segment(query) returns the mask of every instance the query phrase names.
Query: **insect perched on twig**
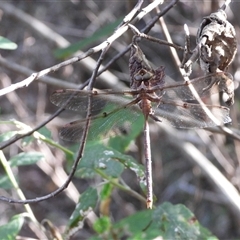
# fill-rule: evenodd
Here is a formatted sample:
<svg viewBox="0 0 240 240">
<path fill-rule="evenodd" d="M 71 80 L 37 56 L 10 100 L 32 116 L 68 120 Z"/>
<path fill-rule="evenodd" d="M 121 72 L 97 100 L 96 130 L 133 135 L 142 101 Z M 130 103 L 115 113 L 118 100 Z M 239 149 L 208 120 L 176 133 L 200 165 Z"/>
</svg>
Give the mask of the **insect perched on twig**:
<svg viewBox="0 0 240 240">
<path fill-rule="evenodd" d="M 156 121 L 169 123 L 173 126 L 181 128 L 203 128 L 217 125 L 208 116 L 190 91 L 187 82 L 176 82 L 169 84 L 166 83 L 165 78 L 164 67 L 161 66 L 156 69 L 152 68 L 136 41 L 132 41 L 131 52 L 129 61 L 130 77 L 130 90 L 120 91 L 103 90 L 99 91 L 71 90 L 59 90 L 53 93 L 50 98 L 51 102 L 60 107 L 86 113 L 87 109 L 89 95 L 92 99 L 91 110 L 92 116 L 87 140 L 92 140 L 101 135 L 106 137 L 109 131 L 119 129 L 126 121 L 129 127 L 133 124 L 136 118 L 144 116 L 144 140 L 146 174 L 147 196 L 147 207 L 152 208 L 153 201 L 152 186 L 152 172 L 150 142 L 148 119 Z M 230 76 L 222 72 L 211 74 L 202 78 L 197 78 L 190 81 L 201 97 L 205 97 L 219 90 L 216 86 Z M 69 141 L 80 141 L 85 127 L 85 119 L 72 122 L 64 126 L 60 131 L 60 137 Z M 229 116 L 229 108 L 222 106 L 205 105 L 217 117 L 221 124 L 232 122 Z M 107 111 L 105 107 L 109 104 L 113 105 L 114 109 Z"/>
</svg>

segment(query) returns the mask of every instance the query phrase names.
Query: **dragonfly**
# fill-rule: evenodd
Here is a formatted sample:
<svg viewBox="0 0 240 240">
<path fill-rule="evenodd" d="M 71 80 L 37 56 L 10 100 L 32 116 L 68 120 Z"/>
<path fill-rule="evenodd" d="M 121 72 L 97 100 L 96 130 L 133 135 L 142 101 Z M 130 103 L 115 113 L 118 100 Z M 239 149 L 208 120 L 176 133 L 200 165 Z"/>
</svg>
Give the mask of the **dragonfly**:
<svg viewBox="0 0 240 240">
<path fill-rule="evenodd" d="M 149 127 L 148 123 L 150 119 L 159 122 L 164 122 L 178 128 L 203 128 L 216 126 L 216 122 L 211 119 L 201 105 L 197 102 L 195 97 L 189 88 L 189 83 L 193 86 L 203 100 L 208 98 L 210 94 L 222 91 L 228 94 L 229 98 L 232 98 L 231 92 L 228 87 L 232 82 L 231 75 L 224 72 L 216 73 L 206 76 L 190 80 L 190 82 L 176 82 L 166 83 L 165 78 L 165 69 L 161 66 L 156 69 L 152 68 L 138 44 L 133 42 L 131 48 L 129 63 L 130 75 L 130 89 L 121 91 L 105 90 L 98 91 L 94 90 L 90 91 L 69 89 L 65 90 L 57 90 L 51 95 L 50 100 L 56 106 L 86 114 L 88 109 L 88 100 L 90 95 L 92 100 L 91 107 L 91 121 L 87 140 L 95 140 L 99 135 L 107 137 L 110 131 L 117 132 L 123 126 L 131 127 L 138 118 L 143 117 L 144 121 L 144 148 L 145 156 L 147 195 L 147 208 L 152 208 L 153 201 L 152 184 L 151 152 L 150 145 Z M 75 142 L 80 141 L 86 125 L 86 119 L 81 119 L 67 124 L 61 128 L 59 134 L 62 139 Z M 231 122 L 229 115 L 229 108 L 225 106 L 206 104 L 205 106 L 211 111 L 221 124 L 226 124 Z"/>
</svg>

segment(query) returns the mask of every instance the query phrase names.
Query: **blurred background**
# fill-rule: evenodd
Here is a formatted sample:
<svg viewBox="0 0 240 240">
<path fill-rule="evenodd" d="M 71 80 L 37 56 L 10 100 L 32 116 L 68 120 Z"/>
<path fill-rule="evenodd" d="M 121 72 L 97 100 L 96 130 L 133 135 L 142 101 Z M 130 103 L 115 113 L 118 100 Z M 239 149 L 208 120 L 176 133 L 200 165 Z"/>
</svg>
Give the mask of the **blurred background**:
<svg viewBox="0 0 240 240">
<path fill-rule="evenodd" d="M 17 44 L 18 48 L 12 51 L 1 50 L 0 73 L 0 85 L 1 89 L 23 80 L 33 72 L 37 72 L 54 65 L 70 57 L 66 55 L 60 57 L 58 50 L 76 42 L 81 42 L 79 50 L 84 51 L 101 43 L 112 33 L 112 29 L 129 13 L 137 2 L 132 0 L 118 1 L 112 0 L 90 1 L 73 0 L 65 1 L 4 1 L 0 2 L 0 35 L 9 39 Z M 238 215 L 226 200 L 224 195 L 216 190 L 211 181 L 194 162 L 189 159 L 181 148 L 175 144 L 173 139 L 160 127 L 153 124 L 151 129 L 154 193 L 157 198 L 157 204 L 168 201 L 174 204 L 181 203 L 187 206 L 196 216 L 200 223 L 221 239 L 233 239 L 240 236 L 239 227 L 240 219 Z M 2 120 L 17 119 L 32 127 L 36 126 L 54 113 L 58 109 L 49 100 L 50 95 L 55 89 L 73 88 L 89 79 L 100 54 L 96 53 L 85 60 L 63 68 L 48 75 L 56 80 L 47 79 L 35 81 L 29 85 L 1 97 L 0 103 Z M 66 173 L 62 169 L 65 165 L 65 157 L 61 151 L 38 144 L 22 147 L 20 141 L 5 148 L 4 152 L 8 158 L 26 150 L 33 150 L 43 152 L 50 165 L 39 163 L 34 166 L 21 167 L 15 170 L 22 189 L 28 198 L 32 198 L 46 194 L 54 190 L 61 185 Z M 200 152 L 213 163 L 236 188 L 240 191 L 240 150 L 239 141 L 224 135 L 200 129 L 188 130 L 171 129 L 172 133 L 181 137 L 182 141 L 190 143 L 197 147 Z M 184 46 L 185 36 L 183 27 L 185 23 L 189 26 L 191 41 L 191 47 L 195 48 L 195 38 L 198 28 L 204 17 L 215 11 L 222 5 L 224 1 L 180 1 L 163 17 L 174 43 Z M 81 193 L 92 183 L 96 184 L 101 179 L 89 180 L 83 180 L 74 178 L 74 185 L 68 190 L 53 199 L 32 205 L 33 212 L 39 221 L 46 218 L 51 220 L 59 229 L 63 229 L 74 209 L 77 196 L 75 193 L 76 189 Z M 112 64 L 105 73 L 98 78 L 95 87 L 102 89 L 120 89 L 129 87 L 128 52 Z M 147 58 L 157 67 L 161 65 L 165 66 L 167 75 L 176 80 L 182 80 L 178 68 L 167 46 L 161 45 L 143 40 L 140 45 Z M 114 222 L 145 208 L 142 203 L 125 193 L 115 190 L 111 206 Z M 235 103 L 231 108 L 232 128 L 239 130 L 239 94 L 238 83 L 240 79 L 239 54 L 237 53 L 235 58 L 228 70 L 233 76 L 236 84 Z M 106 64 L 131 43 L 132 31 L 128 31 L 113 43 L 102 64 Z M 226 10 L 229 22 L 235 27 L 237 39 L 239 39 L 239 33 L 240 17 L 239 13 L 240 1 L 233 1 Z M 0 225 L 7 223 L 10 217 L 18 212 L 22 212 L 23 206 L 0 202 Z M 65 112 L 47 125 L 52 134 L 53 139 L 58 141 L 58 128 L 65 123 L 71 121 L 75 113 Z M 138 182 L 135 175 L 129 171 L 124 171 L 123 178 L 135 191 L 140 191 Z M 129 150 L 129 154 L 133 155 L 137 160 L 141 159 L 141 135 Z M 157 13 L 153 10 L 135 25 L 138 29 L 142 29 Z M 160 25 L 156 24 L 148 34 L 161 39 L 165 39 Z M 87 226 L 80 231 L 81 239 L 90 237 L 93 231 Z M 30 237 L 34 236 L 29 226 L 25 225 L 20 234 Z M 204 74 L 195 63 L 191 77 L 200 76 Z M 16 197 L 16 193 L 0 190 L 0 195 Z M 8 125 L 0 125 L 0 134 L 12 129 Z M 159 8 L 163 9 L 172 1 L 165 1 Z M 52 30 L 47 32 L 45 26 Z M 178 52 L 181 60 L 182 53 Z M 150 3 L 145 1 L 144 6 Z"/>
</svg>

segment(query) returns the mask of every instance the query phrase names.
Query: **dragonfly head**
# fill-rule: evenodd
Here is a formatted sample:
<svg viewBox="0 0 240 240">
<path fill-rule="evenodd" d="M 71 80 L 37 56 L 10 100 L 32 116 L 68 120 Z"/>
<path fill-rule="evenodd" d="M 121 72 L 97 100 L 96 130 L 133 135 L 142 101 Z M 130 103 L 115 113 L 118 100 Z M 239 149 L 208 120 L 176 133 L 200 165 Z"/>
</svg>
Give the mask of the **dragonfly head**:
<svg viewBox="0 0 240 240">
<path fill-rule="evenodd" d="M 152 87 L 159 86 L 163 86 L 164 82 L 164 67 L 160 67 L 155 70 L 153 69 L 140 48 L 137 44 L 138 43 L 134 42 L 131 48 L 131 52 L 129 62 L 130 76 L 131 80 L 130 87 L 133 89 L 149 89 Z"/>
</svg>

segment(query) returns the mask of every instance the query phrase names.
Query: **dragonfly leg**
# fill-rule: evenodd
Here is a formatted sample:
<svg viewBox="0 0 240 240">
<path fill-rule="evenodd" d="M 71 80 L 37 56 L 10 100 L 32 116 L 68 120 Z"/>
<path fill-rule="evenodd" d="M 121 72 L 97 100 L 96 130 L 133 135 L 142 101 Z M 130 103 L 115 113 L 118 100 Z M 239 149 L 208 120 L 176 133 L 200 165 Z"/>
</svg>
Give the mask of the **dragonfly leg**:
<svg viewBox="0 0 240 240">
<path fill-rule="evenodd" d="M 162 122 L 162 120 L 158 118 L 158 117 L 153 114 L 149 114 L 149 115 L 154 121 L 158 122 Z"/>
</svg>

